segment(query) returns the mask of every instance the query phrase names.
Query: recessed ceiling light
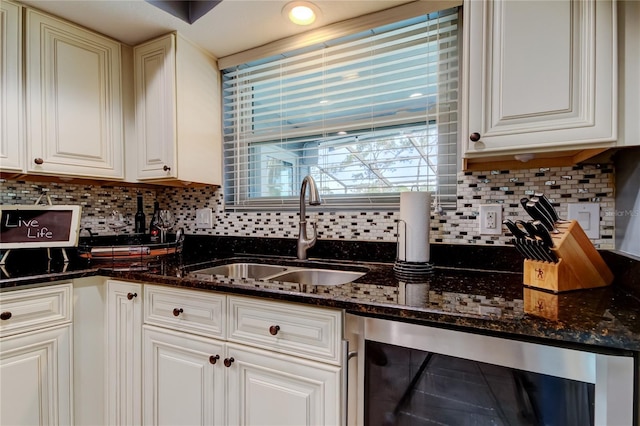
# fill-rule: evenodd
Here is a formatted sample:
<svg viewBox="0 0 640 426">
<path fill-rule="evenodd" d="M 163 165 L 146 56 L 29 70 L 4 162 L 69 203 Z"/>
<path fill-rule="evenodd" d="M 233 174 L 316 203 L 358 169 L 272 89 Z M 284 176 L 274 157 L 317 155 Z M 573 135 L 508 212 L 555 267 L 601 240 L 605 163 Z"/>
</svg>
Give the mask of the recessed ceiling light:
<svg viewBox="0 0 640 426">
<path fill-rule="evenodd" d="M 305 1 L 295 1 L 286 4 L 282 10 L 282 14 L 295 24 L 304 26 L 312 24 L 320 14 L 320 9 L 313 3 Z"/>
</svg>

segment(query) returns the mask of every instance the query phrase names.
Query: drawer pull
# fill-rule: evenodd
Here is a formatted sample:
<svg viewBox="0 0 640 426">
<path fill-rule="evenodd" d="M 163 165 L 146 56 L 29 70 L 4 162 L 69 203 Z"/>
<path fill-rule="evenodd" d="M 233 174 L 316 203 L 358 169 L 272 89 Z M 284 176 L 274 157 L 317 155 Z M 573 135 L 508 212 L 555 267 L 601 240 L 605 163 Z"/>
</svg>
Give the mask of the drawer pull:
<svg viewBox="0 0 640 426">
<path fill-rule="evenodd" d="M 480 133 L 476 132 L 473 132 L 469 137 L 469 138 L 472 142 L 476 142 L 480 141 L 481 137 Z"/>
<path fill-rule="evenodd" d="M 174 308 L 173 311 L 173 315 L 177 317 L 178 316 L 182 313 L 184 312 L 182 308 Z"/>
<path fill-rule="evenodd" d="M 171 167 L 170 167 L 166 165 L 163 166 L 163 171 L 167 172 L 171 170 Z"/>
<path fill-rule="evenodd" d="M 235 360 L 233 357 L 229 357 L 231 358 L 226 358 L 224 359 L 224 363 L 225 367 L 230 367 L 231 365 Z"/>
<path fill-rule="evenodd" d="M 3 320 L 8 320 L 12 317 L 12 313 L 9 311 L 5 311 L 0 314 L 0 319 Z"/>
<path fill-rule="evenodd" d="M 273 325 L 269 327 L 269 333 L 274 336 L 277 335 L 280 329 L 280 326 L 278 325 Z"/>
<path fill-rule="evenodd" d="M 127 299 L 130 300 L 131 300 L 136 297 L 137 297 L 137 293 L 128 293 L 127 295 Z"/>
<path fill-rule="evenodd" d="M 38 157 L 34 159 L 34 163 L 37 165 L 41 165 L 45 162 L 44 161 L 43 159 Z"/>
<path fill-rule="evenodd" d="M 215 365 L 220 358 L 221 357 L 217 354 L 209 357 L 209 361 L 210 363 Z"/>
</svg>

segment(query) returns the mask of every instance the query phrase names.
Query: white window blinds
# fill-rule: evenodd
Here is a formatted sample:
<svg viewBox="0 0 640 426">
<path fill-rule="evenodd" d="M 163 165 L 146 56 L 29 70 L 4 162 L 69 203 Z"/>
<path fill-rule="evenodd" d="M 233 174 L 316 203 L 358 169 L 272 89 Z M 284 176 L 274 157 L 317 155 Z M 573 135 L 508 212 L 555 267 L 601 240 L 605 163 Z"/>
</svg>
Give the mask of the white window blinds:
<svg viewBox="0 0 640 426">
<path fill-rule="evenodd" d="M 398 192 L 414 189 L 433 191 L 443 203 L 455 201 L 457 161 L 458 75 L 458 8 L 453 8 L 374 29 L 266 59 L 223 70 L 224 119 L 225 203 L 228 208 L 263 208 L 296 205 L 301 181 L 308 173 L 316 179 L 325 203 L 343 207 L 373 207 L 398 203 Z"/>
</svg>

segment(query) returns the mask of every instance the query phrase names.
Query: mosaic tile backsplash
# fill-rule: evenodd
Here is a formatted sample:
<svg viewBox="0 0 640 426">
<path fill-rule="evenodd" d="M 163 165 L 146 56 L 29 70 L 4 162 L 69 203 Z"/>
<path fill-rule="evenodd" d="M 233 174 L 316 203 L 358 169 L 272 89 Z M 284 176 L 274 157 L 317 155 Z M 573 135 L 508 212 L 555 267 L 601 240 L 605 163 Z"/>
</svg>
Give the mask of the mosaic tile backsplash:
<svg viewBox="0 0 640 426">
<path fill-rule="evenodd" d="M 121 232 L 130 234 L 133 230 L 133 218 L 136 208 L 136 194 L 142 193 L 147 224 L 152 214 L 154 200 L 159 201 L 162 208 L 172 209 L 178 218 L 177 225 L 183 227 L 187 234 L 256 237 L 297 238 L 299 216 L 296 211 L 248 212 L 229 212 L 224 210 L 222 190 L 214 187 L 151 187 L 137 188 L 128 186 L 106 185 L 101 186 L 67 183 L 46 183 L 9 180 L 0 180 L 0 204 L 32 204 L 44 192 L 49 195 L 54 204 L 79 204 L 83 206 L 82 227 L 98 235 L 113 235 L 114 231 L 108 228 L 105 218 L 114 210 L 119 210 L 131 224 Z M 567 217 L 567 203 L 594 202 L 600 203 L 600 238 L 592 241 L 600 249 L 613 249 L 615 216 L 614 169 L 610 163 L 569 167 L 542 168 L 519 170 L 490 170 L 479 172 L 461 172 L 458 177 L 457 209 L 433 214 L 430 219 L 430 243 L 505 245 L 512 238 L 504 234 L 492 236 L 478 234 L 478 218 L 479 204 L 502 204 L 504 218 L 529 219 L 519 203 L 520 198 L 531 195 L 535 192 L 544 192 L 558 210 L 560 217 Z M 325 239 L 395 242 L 398 211 L 342 211 L 332 212 L 307 209 L 309 220 L 318 222 L 318 238 Z M 214 213 L 214 224 L 212 229 L 200 229 L 195 226 L 196 209 L 211 207 Z"/>
</svg>

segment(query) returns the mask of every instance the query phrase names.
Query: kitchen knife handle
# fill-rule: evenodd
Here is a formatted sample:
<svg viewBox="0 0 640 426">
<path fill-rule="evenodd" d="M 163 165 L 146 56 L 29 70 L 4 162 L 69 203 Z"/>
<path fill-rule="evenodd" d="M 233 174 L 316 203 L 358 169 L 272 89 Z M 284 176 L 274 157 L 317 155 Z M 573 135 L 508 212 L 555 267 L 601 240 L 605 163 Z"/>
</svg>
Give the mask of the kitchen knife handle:
<svg viewBox="0 0 640 426">
<path fill-rule="evenodd" d="M 522 220 L 516 220 L 515 223 L 516 227 L 524 234 L 524 237 L 535 240 L 536 239 L 535 234 L 536 233 L 532 233 L 533 229 L 529 223 Z"/>
<path fill-rule="evenodd" d="M 532 222 L 533 229 L 535 229 L 536 235 L 540 237 L 543 242 L 550 248 L 554 246 L 554 243 L 550 233 L 549 232 L 540 221 L 536 221 Z"/>
<path fill-rule="evenodd" d="M 549 247 L 541 240 L 537 240 L 537 246 L 539 250 L 539 254 L 540 252 L 546 261 L 553 263 L 557 263 L 557 259 L 554 254 L 550 251 Z"/>
<path fill-rule="evenodd" d="M 532 239 L 536 239 L 537 231 L 535 227 L 532 222 L 528 221 L 527 222 L 521 221 L 523 226 L 526 231 L 526 232 Z"/>
<path fill-rule="evenodd" d="M 545 195 L 544 193 L 536 193 L 534 194 L 539 200 L 539 201 L 546 210 L 549 211 L 552 217 L 554 222 L 559 222 L 563 221 L 559 216 L 556 209 L 555 208 L 550 201 Z"/>
<path fill-rule="evenodd" d="M 512 237 L 511 242 L 519 253 L 526 259 L 530 259 L 530 255 L 528 253 L 522 245 L 522 243 L 517 239 Z"/>
<path fill-rule="evenodd" d="M 560 233 L 555 227 L 555 223 L 537 203 L 530 201 L 525 205 L 525 209 L 533 219 L 541 221 L 547 230 L 551 231 L 555 233 Z"/>
<path fill-rule="evenodd" d="M 518 228 L 518 227 L 513 221 L 509 219 L 504 219 L 503 223 L 515 238 L 524 238 L 526 237 L 526 233 L 522 230 Z"/>
<path fill-rule="evenodd" d="M 548 202 L 548 200 L 541 198 L 543 197 L 537 197 L 535 196 L 531 198 L 531 201 L 535 203 L 542 208 L 548 217 L 554 222 L 558 221 L 558 217 L 556 212 L 552 205 Z"/>
</svg>

